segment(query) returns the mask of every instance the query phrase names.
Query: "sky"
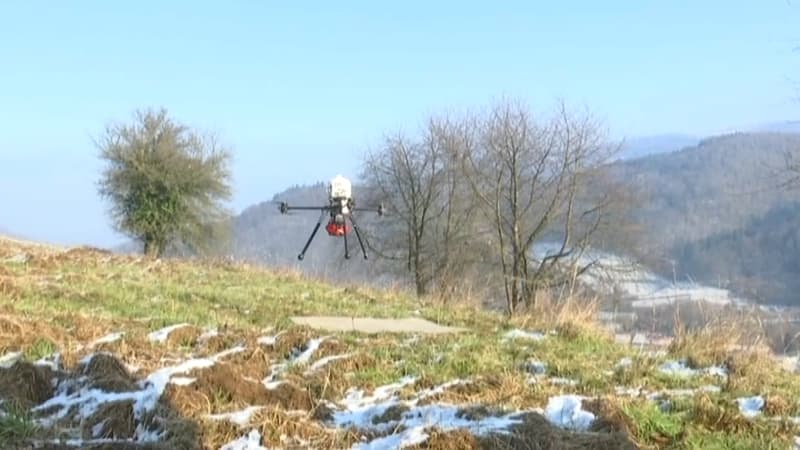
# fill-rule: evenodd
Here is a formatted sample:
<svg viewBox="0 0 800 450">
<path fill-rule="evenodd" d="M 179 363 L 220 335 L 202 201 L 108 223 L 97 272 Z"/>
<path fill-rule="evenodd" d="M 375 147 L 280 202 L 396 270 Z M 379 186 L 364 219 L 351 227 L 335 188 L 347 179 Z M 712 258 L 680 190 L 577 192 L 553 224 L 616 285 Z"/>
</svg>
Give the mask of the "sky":
<svg viewBox="0 0 800 450">
<path fill-rule="evenodd" d="M 558 100 L 589 109 L 603 120 L 614 138 L 670 133 L 709 135 L 734 128 L 800 118 L 800 50 L 800 2 L 793 0 L 737 1 L 627 1 L 385 2 L 159 1 L 116 2 L 90 1 L 55 2 L 11 0 L 0 5 L 0 230 L 59 244 L 113 246 L 126 239 L 111 229 L 104 203 L 95 190 L 102 166 L 94 142 L 108 123 L 130 121 L 136 109 L 165 107 L 173 118 L 196 129 L 215 132 L 234 151 L 232 208 L 237 212 L 267 199 L 289 186 L 326 180 L 340 173 L 357 180 L 362 155 L 387 133 L 415 131 L 429 114 L 484 107 L 501 98 L 521 99 L 535 110 L 546 110 Z"/>
</svg>

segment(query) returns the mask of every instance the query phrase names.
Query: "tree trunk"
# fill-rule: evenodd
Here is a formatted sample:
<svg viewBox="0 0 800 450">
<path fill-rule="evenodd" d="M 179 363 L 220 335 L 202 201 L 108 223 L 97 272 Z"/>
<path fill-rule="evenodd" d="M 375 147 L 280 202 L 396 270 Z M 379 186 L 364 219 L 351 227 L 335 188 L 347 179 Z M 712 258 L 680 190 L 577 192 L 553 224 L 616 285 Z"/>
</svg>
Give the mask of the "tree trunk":
<svg viewBox="0 0 800 450">
<path fill-rule="evenodd" d="M 162 256 L 165 246 L 159 242 L 154 239 L 150 239 L 146 238 L 144 241 L 144 252 L 145 256 L 152 258 L 159 258 Z"/>
</svg>

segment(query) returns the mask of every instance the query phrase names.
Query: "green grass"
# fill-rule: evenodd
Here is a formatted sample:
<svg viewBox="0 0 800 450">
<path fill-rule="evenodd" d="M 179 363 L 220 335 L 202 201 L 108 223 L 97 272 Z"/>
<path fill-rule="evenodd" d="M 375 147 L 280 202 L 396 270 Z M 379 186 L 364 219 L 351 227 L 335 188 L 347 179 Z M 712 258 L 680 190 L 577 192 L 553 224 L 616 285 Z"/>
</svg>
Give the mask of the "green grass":
<svg viewBox="0 0 800 450">
<path fill-rule="evenodd" d="M 51 355 L 57 351 L 56 344 L 47 339 L 41 338 L 37 338 L 35 342 L 25 350 L 24 355 L 27 360 L 35 361 Z"/>
<path fill-rule="evenodd" d="M 38 428 L 34 422 L 30 413 L 19 408 L 9 407 L 11 405 L 5 405 L 10 411 L 4 411 L 0 408 L 0 442 L 7 444 L 18 442 L 28 439 L 36 435 Z"/>
</svg>

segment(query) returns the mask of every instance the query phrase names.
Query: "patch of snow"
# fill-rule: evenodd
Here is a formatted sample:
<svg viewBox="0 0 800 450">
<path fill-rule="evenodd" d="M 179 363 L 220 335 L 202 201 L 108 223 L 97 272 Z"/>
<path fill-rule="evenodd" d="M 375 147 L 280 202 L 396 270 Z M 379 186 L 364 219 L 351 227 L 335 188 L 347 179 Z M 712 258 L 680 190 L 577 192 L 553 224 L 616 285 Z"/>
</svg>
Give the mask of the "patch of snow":
<svg viewBox="0 0 800 450">
<path fill-rule="evenodd" d="M 242 410 L 226 413 L 208 415 L 207 417 L 212 420 L 226 420 L 239 426 L 244 427 L 248 425 L 252 416 L 257 412 L 265 408 L 264 406 L 250 406 Z"/>
<path fill-rule="evenodd" d="M 632 366 L 633 365 L 633 361 L 630 357 L 625 357 L 620 360 L 615 366 L 617 368 L 627 368 Z"/>
<path fill-rule="evenodd" d="M 587 431 L 595 419 L 595 415 L 582 409 L 582 397 L 574 395 L 565 395 L 550 398 L 544 412 L 545 417 L 553 424 L 560 427 L 574 430 Z"/>
<path fill-rule="evenodd" d="M 409 338 L 403 341 L 403 345 L 406 346 L 410 346 L 414 345 L 420 341 L 420 335 L 414 335 Z"/>
<path fill-rule="evenodd" d="M 706 368 L 704 371 L 706 374 L 719 377 L 724 378 L 728 376 L 728 372 L 725 368 L 717 366 L 713 366 Z"/>
<path fill-rule="evenodd" d="M 352 354 L 348 352 L 347 354 L 335 355 L 322 358 L 311 365 L 306 372 L 306 376 L 307 375 L 315 371 L 320 369 L 329 363 L 336 360 L 349 358 Z"/>
<path fill-rule="evenodd" d="M 169 334 L 178 329 L 189 326 L 189 323 L 181 323 L 166 327 L 148 334 L 149 341 L 160 342 L 165 342 L 169 335 Z"/>
<path fill-rule="evenodd" d="M 211 338 L 215 337 L 219 335 L 219 333 L 217 329 L 211 329 L 207 330 L 198 337 L 198 342 L 205 342 Z"/>
<path fill-rule="evenodd" d="M 546 336 L 540 332 L 531 332 L 518 329 L 514 329 L 507 332 L 504 336 L 504 341 L 515 339 L 527 339 L 537 341 L 543 340 Z"/>
<path fill-rule="evenodd" d="M 170 383 L 173 384 L 180 386 L 187 386 L 193 384 L 196 380 L 196 378 L 190 377 L 175 377 L 171 378 Z"/>
<path fill-rule="evenodd" d="M 417 377 L 407 376 L 400 379 L 398 382 L 376 388 L 372 395 L 365 397 L 363 391 L 351 388 L 349 388 L 343 401 L 344 406 L 350 410 L 358 410 L 370 405 L 389 399 L 403 388 L 416 382 Z"/>
<path fill-rule="evenodd" d="M 57 371 L 61 369 L 62 365 L 62 359 L 60 353 L 57 352 L 53 354 L 42 358 L 33 363 L 37 366 L 48 367 L 53 371 Z"/>
<path fill-rule="evenodd" d="M 95 424 L 92 428 L 92 437 L 95 438 L 99 437 L 102 433 L 106 423 L 108 419 L 107 419 Z"/>
<path fill-rule="evenodd" d="M 259 431 L 253 428 L 247 435 L 226 444 L 221 447 L 220 450 L 267 450 L 267 448 L 261 445 L 261 435 Z"/>
<path fill-rule="evenodd" d="M 703 374 L 725 378 L 728 374 L 725 368 L 717 366 L 713 366 L 703 369 L 696 369 L 690 368 L 685 360 L 679 361 L 667 361 L 659 367 L 659 371 L 665 374 L 680 377 L 690 377 Z"/>
<path fill-rule="evenodd" d="M 275 345 L 277 341 L 277 337 L 275 336 L 262 336 L 257 339 L 257 343 L 261 345 L 273 346 Z"/>
<path fill-rule="evenodd" d="M 549 378 L 549 382 L 552 384 L 560 385 L 577 386 L 579 381 L 572 379 L 560 377 L 552 377 L 554 378 Z"/>
<path fill-rule="evenodd" d="M 0 368 L 9 368 L 13 366 L 16 362 L 23 359 L 23 352 L 9 352 L 0 357 Z"/>
<path fill-rule="evenodd" d="M 142 443 L 147 443 L 158 442 L 162 440 L 163 436 L 163 431 L 155 430 L 147 430 L 141 423 L 138 424 L 134 434 L 134 441 Z"/>
<path fill-rule="evenodd" d="M 417 392 L 416 399 L 419 400 L 443 393 L 452 387 L 460 385 L 470 384 L 473 381 L 461 379 L 455 379 L 439 385 L 429 389 L 424 390 Z"/>
<path fill-rule="evenodd" d="M 398 434 L 393 434 L 375 439 L 369 442 L 356 444 L 352 447 L 352 450 L 376 450 L 397 449 L 422 444 L 430 437 L 424 431 L 425 426 L 416 426 L 407 428 Z"/>
<path fill-rule="evenodd" d="M 327 335 L 326 337 L 316 338 L 310 340 L 305 350 L 292 358 L 291 363 L 296 364 L 304 364 L 308 363 L 311 357 L 315 351 L 319 348 L 320 344 L 329 338 Z"/>
<path fill-rule="evenodd" d="M 295 351 L 291 357 L 283 363 L 275 364 L 271 367 L 271 373 L 261 381 L 266 386 L 277 381 L 282 373 L 286 371 L 291 366 L 297 364 L 307 364 L 310 360 L 314 352 L 319 348 L 320 344 L 329 338 L 329 336 L 316 338 L 309 341 L 304 351 L 300 352 Z"/>
<path fill-rule="evenodd" d="M 615 386 L 615 394 L 618 396 L 625 396 L 636 397 L 640 395 L 645 391 L 641 387 L 637 388 L 630 387 L 624 386 Z"/>
<path fill-rule="evenodd" d="M 722 390 L 719 386 L 711 385 L 706 385 L 696 389 L 667 389 L 659 391 L 647 393 L 646 397 L 650 400 L 657 400 L 666 397 L 687 397 L 695 395 L 697 392 L 718 393 Z"/>
<path fill-rule="evenodd" d="M 418 401 L 444 391 L 452 386 L 468 383 L 468 380 L 454 380 L 418 393 L 415 398 L 400 401 L 396 394 L 404 387 L 414 383 L 415 377 L 405 377 L 395 383 L 377 388 L 371 396 L 364 396 L 363 391 L 351 389 L 339 404 L 330 405 L 333 412 L 332 423 L 338 428 L 354 427 L 362 430 L 389 434 L 380 438 L 353 446 L 354 449 L 377 449 L 398 448 L 419 444 L 428 439 L 423 430 L 434 426 L 444 431 L 450 431 L 456 429 L 465 429 L 477 435 L 493 432 L 503 432 L 513 425 L 520 423 L 522 411 L 498 416 L 488 416 L 482 419 L 471 420 L 462 413 L 462 406 L 445 404 L 431 404 L 420 406 Z M 402 407 L 403 411 L 396 420 L 375 421 L 393 407 Z M 392 433 L 402 427 L 403 431 L 396 433 Z"/>
<path fill-rule="evenodd" d="M 115 333 L 111 333 L 95 340 L 89 344 L 90 349 L 91 348 L 101 344 L 107 343 L 111 343 L 117 341 L 123 337 L 125 333 L 123 332 L 117 332 Z"/>
<path fill-rule="evenodd" d="M 284 380 L 272 381 L 268 381 L 264 380 L 262 382 L 267 389 L 272 390 L 276 389 L 280 385 L 285 383 L 285 381 Z"/>
<path fill-rule="evenodd" d="M 765 401 L 762 396 L 754 396 L 750 397 L 745 397 L 736 399 L 739 404 L 740 411 L 744 416 L 748 418 L 752 418 L 757 416 L 761 413 L 761 409 L 764 407 Z"/>
<path fill-rule="evenodd" d="M 682 302 L 704 302 L 717 305 L 733 305 L 739 307 L 752 307 L 753 303 L 743 298 L 736 297 L 729 290 L 701 285 L 694 282 L 670 279 L 658 275 L 630 258 L 598 250 L 577 251 L 574 256 L 567 257 L 562 260 L 564 264 L 593 265 L 580 276 L 579 280 L 600 293 L 617 296 L 630 301 L 634 308 L 650 308 L 673 305 Z M 533 259 L 540 259 L 549 254 L 559 253 L 561 245 L 554 242 L 543 242 L 532 246 Z"/>
</svg>

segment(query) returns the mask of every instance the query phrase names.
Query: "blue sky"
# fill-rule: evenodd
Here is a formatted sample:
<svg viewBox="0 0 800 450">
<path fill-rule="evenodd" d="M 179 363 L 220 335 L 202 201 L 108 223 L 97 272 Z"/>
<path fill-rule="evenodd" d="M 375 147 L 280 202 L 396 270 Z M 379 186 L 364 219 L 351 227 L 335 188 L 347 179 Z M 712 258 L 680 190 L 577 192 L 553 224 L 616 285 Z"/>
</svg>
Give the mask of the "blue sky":
<svg viewBox="0 0 800 450">
<path fill-rule="evenodd" d="M 702 135 L 765 122 L 799 118 L 800 106 L 796 100 L 800 71 L 800 4 L 794 0 L 728 1 L 395 2 L 228 2 L 113 2 L 91 1 L 51 2 L 19 0 L 0 3 L 0 227 L 36 239 L 71 244 L 113 245 L 123 239 L 111 231 L 95 187 L 100 167 L 92 141 L 110 120 L 128 120 L 135 108 L 166 107 L 176 119 L 199 128 L 216 131 L 235 150 L 235 211 L 268 198 L 289 185 L 327 179 L 338 173 L 356 177 L 360 155 L 384 133 L 401 129 L 413 131 L 427 114 L 448 109 L 483 106 L 502 95 L 521 98 L 537 109 L 550 107 L 557 98 L 587 107 L 603 118 L 615 137 L 677 132 Z"/>
</svg>

